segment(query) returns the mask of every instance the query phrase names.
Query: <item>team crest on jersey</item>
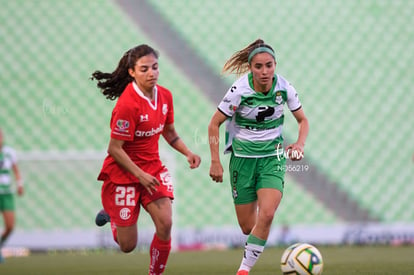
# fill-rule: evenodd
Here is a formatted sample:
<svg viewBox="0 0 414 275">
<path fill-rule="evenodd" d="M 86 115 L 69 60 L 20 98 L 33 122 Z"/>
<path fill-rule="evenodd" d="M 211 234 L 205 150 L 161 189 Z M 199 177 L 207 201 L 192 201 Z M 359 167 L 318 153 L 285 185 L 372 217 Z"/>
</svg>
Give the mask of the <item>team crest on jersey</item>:
<svg viewBox="0 0 414 275">
<path fill-rule="evenodd" d="M 117 120 L 116 124 L 117 130 L 123 132 L 127 132 L 130 124 L 129 121 L 120 119 L 118 120 Z"/>
<path fill-rule="evenodd" d="M 131 210 L 127 208 L 122 208 L 119 213 L 119 217 L 124 220 L 128 220 L 131 216 Z"/>
<path fill-rule="evenodd" d="M 142 122 L 149 121 L 148 114 L 144 114 L 146 115 L 140 115 L 140 122 Z"/>
<path fill-rule="evenodd" d="M 168 171 L 169 170 L 167 170 L 160 173 L 160 177 L 162 184 L 166 186 L 168 192 L 173 192 L 173 186 L 171 176 Z"/>
<path fill-rule="evenodd" d="M 168 105 L 167 104 L 163 104 L 162 108 L 162 112 L 164 116 L 168 111 Z"/>
<path fill-rule="evenodd" d="M 283 100 L 282 93 L 279 91 L 276 92 L 275 101 L 278 105 L 279 104 L 283 103 Z"/>
<path fill-rule="evenodd" d="M 232 191 L 232 195 L 235 200 L 238 196 L 238 193 L 236 189 L 234 188 Z"/>
</svg>

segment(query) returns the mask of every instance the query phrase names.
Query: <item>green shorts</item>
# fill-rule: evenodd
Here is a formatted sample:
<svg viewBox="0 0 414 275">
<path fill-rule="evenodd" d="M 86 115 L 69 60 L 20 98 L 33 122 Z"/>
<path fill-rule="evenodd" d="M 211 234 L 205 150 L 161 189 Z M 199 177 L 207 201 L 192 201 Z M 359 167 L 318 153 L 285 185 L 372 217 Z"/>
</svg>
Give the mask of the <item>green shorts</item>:
<svg viewBox="0 0 414 275">
<path fill-rule="evenodd" d="M 14 211 L 15 209 L 14 198 L 14 194 L 0 194 L 0 212 L 7 211 Z"/>
<path fill-rule="evenodd" d="M 246 204 L 257 200 L 257 190 L 263 188 L 271 188 L 279 190 L 283 195 L 285 167 L 286 159 L 275 156 L 260 158 L 248 158 L 236 157 L 232 153 L 229 166 L 231 187 L 233 198 L 235 204 Z"/>
</svg>

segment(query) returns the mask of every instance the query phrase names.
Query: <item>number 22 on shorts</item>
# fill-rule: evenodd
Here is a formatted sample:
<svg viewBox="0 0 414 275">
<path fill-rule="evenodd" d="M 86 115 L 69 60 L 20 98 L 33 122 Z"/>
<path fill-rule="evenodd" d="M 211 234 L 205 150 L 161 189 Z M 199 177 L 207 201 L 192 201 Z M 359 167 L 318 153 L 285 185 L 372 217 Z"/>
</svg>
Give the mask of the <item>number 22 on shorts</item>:
<svg viewBox="0 0 414 275">
<path fill-rule="evenodd" d="M 115 192 L 116 192 L 115 197 L 115 204 L 118 206 L 134 206 L 136 205 L 135 198 L 135 187 L 131 186 L 117 186 Z"/>
</svg>

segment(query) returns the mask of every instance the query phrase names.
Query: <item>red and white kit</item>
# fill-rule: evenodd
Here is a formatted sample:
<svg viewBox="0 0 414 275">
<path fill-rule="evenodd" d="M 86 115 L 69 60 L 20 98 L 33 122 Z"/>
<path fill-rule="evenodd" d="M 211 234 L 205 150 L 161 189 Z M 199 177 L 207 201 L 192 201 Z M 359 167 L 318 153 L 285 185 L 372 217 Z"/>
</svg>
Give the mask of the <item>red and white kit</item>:
<svg viewBox="0 0 414 275">
<path fill-rule="evenodd" d="M 173 188 L 169 172 L 160 160 L 158 142 L 165 126 L 174 122 L 173 100 L 171 92 L 162 86 L 156 85 L 154 89 L 154 97 L 152 101 L 146 97 L 138 87 L 135 82 L 131 82 L 119 98 L 113 110 L 111 120 L 111 138 L 125 141 L 123 148 L 130 158 L 136 164 L 144 171 L 156 177 L 161 184 L 157 187 L 157 191 L 150 195 L 134 176 L 123 168 L 109 155 L 105 159 L 98 180 L 104 181 L 102 189 L 102 199 L 105 211 L 111 216 L 111 221 L 120 226 L 127 226 L 135 224 L 137 220 L 141 204 L 145 207 L 150 202 L 163 197 L 169 197 L 173 199 Z"/>
</svg>

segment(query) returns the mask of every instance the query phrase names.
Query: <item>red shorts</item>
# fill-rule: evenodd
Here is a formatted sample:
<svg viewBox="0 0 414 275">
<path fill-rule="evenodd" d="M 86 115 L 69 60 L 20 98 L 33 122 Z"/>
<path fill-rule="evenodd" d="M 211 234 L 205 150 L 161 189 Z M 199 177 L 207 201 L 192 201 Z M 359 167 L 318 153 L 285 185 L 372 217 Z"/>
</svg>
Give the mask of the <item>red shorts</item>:
<svg viewBox="0 0 414 275">
<path fill-rule="evenodd" d="M 101 191 L 101 198 L 104 209 L 109 215 L 112 222 L 119 226 L 130 226 L 136 224 L 139 214 L 141 205 L 145 208 L 151 202 L 164 197 L 174 199 L 173 190 L 173 186 L 170 175 L 167 168 L 163 167 L 154 175 L 158 180 L 161 186 L 157 186 L 157 191 L 153 191 L 151 196 L 146 189 L 139 183 L 121 184 L 116 184 L 108 180 L 103 183 Z"/>
</svg>

